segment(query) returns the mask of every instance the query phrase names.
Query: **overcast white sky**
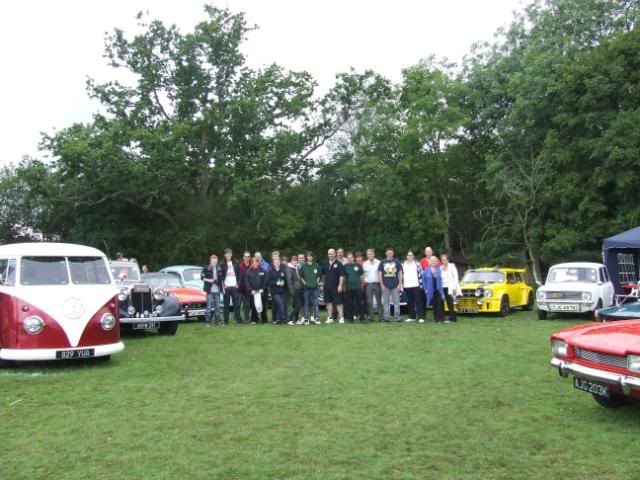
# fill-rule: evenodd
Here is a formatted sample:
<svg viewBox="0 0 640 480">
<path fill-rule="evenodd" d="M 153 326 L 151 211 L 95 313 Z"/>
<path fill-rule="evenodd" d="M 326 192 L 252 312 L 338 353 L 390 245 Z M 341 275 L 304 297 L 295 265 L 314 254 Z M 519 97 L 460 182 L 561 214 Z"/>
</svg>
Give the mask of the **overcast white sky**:
<svg viewBox="0 0 640 480">
<path fill-rule="evenodd" d="M 370 68 L 395 81 L 400 79 L 401 70 L 432 54 L 459 62 L 475 41 L 492 40 L 497 29 L 510 21 L 514 10 L 520 11 L 530 2 L 522 0 L 423 0 L 369 1 L 341 0 L 306 1 L 302 0 L 223 0 L 210 3 L 246 13 L 249 22 L 261 28 L 251 34 L 243 49 L 251 66 L 260 66 L 275 62 L 289 69 L 309 71 L 324 90 L 332 85 L 335 74 L 353 67 L 358 71 Z M 102 58 L 105 32 L 117 27 L 129 32 L 135 32 L 135 16 L 138 11 L 150 11 L 151 17 L 177 24 L 185 33 L 204 17 L 202 0 L 21 0 L 0 2 L 0 57 L 2 64 L 0 79 L 0 163 L 17 162 L 25 155 L 42 157 L 37 147 L 41 132 L 51 133 L 77 122 L 88 121 L 99 106 L 88 99 L 84 89 L 87 75 L 102 82 L 114 77 Z"/>
</svg>

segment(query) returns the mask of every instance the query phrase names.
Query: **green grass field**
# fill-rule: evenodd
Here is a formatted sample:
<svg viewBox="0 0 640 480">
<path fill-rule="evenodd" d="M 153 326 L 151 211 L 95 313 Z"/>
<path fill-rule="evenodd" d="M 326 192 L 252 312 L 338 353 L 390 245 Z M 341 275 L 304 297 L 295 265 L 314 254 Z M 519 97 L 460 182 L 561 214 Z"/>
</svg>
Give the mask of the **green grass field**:
<svg viewBox="0 0 640 480">
<path fill-rule="evenodd" d="M 35 479 L 557 479 L 639 478 L 640 468 L 635 442 L 640 428 L 640 410 L 637 406 L 609 411 L 598 406 L 590 396 L 574 389 L 570 380 L 560 378 L 550 366 L 549 334 L 561 328 L 586 321 L 537 321 L 534 312 L 516 312 L 505 319 L 493 317 L 464 317 L 456 324 L 384 324 L 293 327 L 274 325 L 208 328 L 196 323 L 182 325 L 176 337 L 161 337 L 151 333 L 124 338 L 127 350 L 106 363 L 37 364 L 0 372 L 0 480 Z"/>
</svg>

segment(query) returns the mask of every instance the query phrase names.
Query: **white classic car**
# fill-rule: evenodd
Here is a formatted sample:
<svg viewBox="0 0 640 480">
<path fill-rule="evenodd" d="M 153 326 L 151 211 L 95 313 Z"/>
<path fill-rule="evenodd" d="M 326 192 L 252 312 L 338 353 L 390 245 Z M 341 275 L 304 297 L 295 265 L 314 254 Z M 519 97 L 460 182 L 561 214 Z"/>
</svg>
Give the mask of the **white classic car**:
<svg viewBox="0 0 640 480">
<path fill-rule="evenodd" d="M 546 283 L 537 290 L 537 307 L 539 319 L 546 319 L 549 313 L 595 313 L 599 309 L 613 305 L 615 300 L 614 287 L 610 279 L 607 269 L 603 264 L 587 262 L 573 262 L 554 265 L 549 271 Z"/>
</svg>

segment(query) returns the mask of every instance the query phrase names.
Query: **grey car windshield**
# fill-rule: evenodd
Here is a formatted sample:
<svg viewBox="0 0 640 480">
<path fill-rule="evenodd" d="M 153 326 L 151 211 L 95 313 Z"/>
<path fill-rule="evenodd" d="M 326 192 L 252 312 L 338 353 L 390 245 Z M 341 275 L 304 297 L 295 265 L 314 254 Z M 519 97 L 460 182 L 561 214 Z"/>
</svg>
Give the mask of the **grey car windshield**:
<svg viewBox="0 0 640 480">
<path fill-rule="evenodd" d="M 597 274 L 596 269 L 592 268 L 581 267 L 575 268 L 577 267 L 566 268 L 563 267 L 559 268 L 555 268 L 551 269 L 548 275 L 547 281 L 552 282 L 578 282 L 597 283 Z"/>
<path fill-rule="evenodd" d="M 200 281 L 201 279 L 201 275 L 200 277 L 202 270 L 200 269 L 185 269 L 183 272 L 183 276 L 185 281 L 196 281 L 194 280 Z"/>
<path fill-rule="evenodd" d="M 183 286 L 181 280 L 177 277 L 173 275 L 168 275 L 164 276 L 154 276 L 144 277 L 143 280 L 151 285 L 151 286 L 156 287 L 180 288 Z"/>
<path fill-rule="evenodd" d="M 468 283 L 499 283 L 504 281 L 504 274 L 500 272 L 492 271 L 470 271 L 465 274 L 463 278 L 463 282 Z"/>
</svg>

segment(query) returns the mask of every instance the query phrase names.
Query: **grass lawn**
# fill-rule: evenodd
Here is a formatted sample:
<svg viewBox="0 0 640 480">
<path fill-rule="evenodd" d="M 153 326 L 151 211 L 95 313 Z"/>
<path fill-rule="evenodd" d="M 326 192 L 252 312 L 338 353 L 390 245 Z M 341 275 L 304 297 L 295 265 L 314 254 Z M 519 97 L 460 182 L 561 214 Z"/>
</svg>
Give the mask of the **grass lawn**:
<svg viewBox="0 0 640 480">
<path fill-rule="evenodd" d="M 550 366 L 549 334 L 586 320 L 536 321 L 534 312 L 516 312 L 505 319 L 494 317 L 464 317 L 456 324 L 386 324 L 291 327 L 274 325 L 206 328 L 201 324 L 182 324 L 176 337 L 161 337 L 151 333 L 124 338 L 126 351 L 106 363 L 37 364 L 0 372 L 0 479 L 245 479 L 587 479 L 640 477 L 636 442 L 640 428 L 640 407 L 604 410 L 589 395 L 573 389 L 571 380 L 561 379 Z"/>
</svg>

